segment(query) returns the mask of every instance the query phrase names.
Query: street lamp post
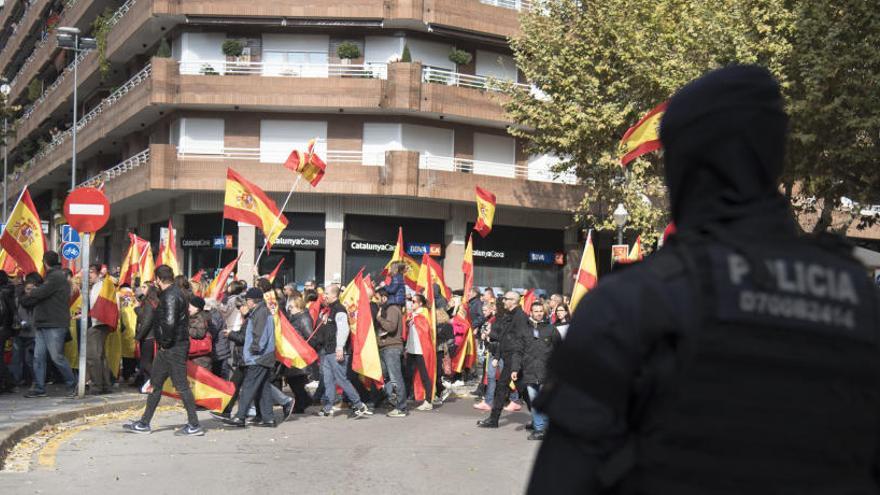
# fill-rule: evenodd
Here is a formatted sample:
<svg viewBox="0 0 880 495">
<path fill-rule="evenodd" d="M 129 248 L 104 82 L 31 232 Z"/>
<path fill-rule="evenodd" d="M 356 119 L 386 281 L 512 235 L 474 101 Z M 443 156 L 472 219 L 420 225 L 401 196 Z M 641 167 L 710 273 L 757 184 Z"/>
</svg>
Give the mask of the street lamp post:
<svg viewBox="0 0 880 495">
<path fill-rule="evenodd" d="M 59 48 L 74 51 L 73 76 L 73 111 L 72 134 L 72 150 L 71 191 L 76 187 L 77 148 L 77 130 L 78 82 L 78 58 L 79 52 L 97 48 L 96 40 L 92 38 L 80 37 L 80 29 L 75 27 L 58 27 L 56 36 Z"/>
<path fill-rule="evenodd" d="M 3 220 L 4 226 L 7 222 L 7 196 L 8 190 L 7 186 L 8 180 L 8 145 L 7 141 L 8 137 L 8 118 L 7 113 L 9 105 L 8 97 L 11 92 L 11 88 L 10 85 L 4 82 L 0 87 L 0 94 L 2 94 L 4 101 L 3 139 Z"/>
<path fill-rule="evenodd" d="M 613 220 L 617 228 L 618 240 L 618 244 L 623 244 L 623 231 L 624 227 L 627 222 L 628 218 L 628 212 L 622 203 L 619 203 L 617 207 L 612 214 Z"/>
</svg>

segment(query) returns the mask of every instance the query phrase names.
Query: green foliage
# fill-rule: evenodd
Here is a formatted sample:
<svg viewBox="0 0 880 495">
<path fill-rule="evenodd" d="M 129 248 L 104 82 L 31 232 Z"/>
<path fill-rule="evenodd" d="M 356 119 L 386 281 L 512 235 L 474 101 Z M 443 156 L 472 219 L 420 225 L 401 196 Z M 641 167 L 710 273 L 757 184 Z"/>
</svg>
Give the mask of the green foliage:
<svg viewBox="0 0 880 495">
<path fill-rule="evenodd" d="M 876 166 L 880 133 L 880 92 L 876 91 L 880 64 L 880 16 L 861 0 L 833 0 L 826 2 L 799 0 L 541 0 L 528 14 L 522 16 L 522 36 L 512 41 L 515 57 L 527 80 L 540 90 L 539 96 L 510 88 L 514 96 L 505 109 L 518 124 L 510 133 L 531 141 L 530 151 L 568 157 L 562 168 L 574 171 L 590 187 L 579 214 L 588 225 L 610 228 L 610 215 L 617 203 L 622 201 L 631 213 L 630 221 L 648 231 L 662 227 L 664 213 L 653 211 L 664 204 L 659 154 L 652 154 L 636 161 L 626 187 L 645 192 L 656 206 L 648 208 L 622 185 L 618 146 L 622 134 L 648 110 L 671 96 L 677 88 L 707 71 L 731 63 L 755 63 L 768 67 L 781 83 L 792 125 L 785 183 L 802 185 L 804 195 L 815 195 L 832 205 L 842 194 L 861 202 L 869 201 L 869 189 L 880 184 L 880 167 Z"/>
<path fill-rule="evenodd" d="M 404 63 L 410 63 L 412 62 L 412 58 L 410 50 L 408 44 L 405 44 L 404 47 L 401 57 L 400 61 Z"/>
<path fill-rule="evenodd" d="M 171 48 L 166 38 L 162 37 L 155 53 L 155 57 L 160 58 L 171 58 L 172 54 Z"/>
<path fill-rule="evenodd" d="M 449 55 L 449 60 L 458 65 L 466 65 L 470 63 L 473 58 L 472 54 L 464 50 L 453 48 Z"/>
<path fill-rule="evenodd" d="M 113 26 L 111 22 L 114 11 L 108 7 L 92 22 L 92 34 L 96 41 L 97 49 L 98 53 L 99 71 L 102 79 L 104 79 L 110 74 L 111 66 L 106 54 L 107 46 L 107 38 Z"/>
<path fill-rule="evenodd" d="M 361 54 L 359 46 L 355 43 L 350 41 L 344 41 L 337 46 L 337 54 L 338 58 L 343 59 L 355 59 L 360 58 Z"/>
<path fill-rule="evenodd" d="M 39 79 L 35 78 L 28 84 L 27 89 L 27 98 L 30 102 L 34 102 L 39 99 L 42 94 L 42 83 Z"/>
<path fill-rule="evenodd" d="M 231 57 L 238 57 L 242 55 L 244 47 L 244 43 L 240 40 L 236 39 L 228 39 L 223 42 L 222 47 L 222 51 L 226 56 Z"/>
</svg>

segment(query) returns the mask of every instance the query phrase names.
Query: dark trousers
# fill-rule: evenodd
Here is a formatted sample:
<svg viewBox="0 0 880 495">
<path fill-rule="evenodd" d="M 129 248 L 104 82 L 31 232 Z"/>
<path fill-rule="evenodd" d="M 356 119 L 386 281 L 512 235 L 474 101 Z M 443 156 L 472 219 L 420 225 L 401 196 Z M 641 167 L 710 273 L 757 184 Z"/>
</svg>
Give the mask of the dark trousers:
<svg viewBox="0 0 880 495">
<path fill-rule="evenodd" d="M 273 400 L 269 385 L 270 369 L 259 365 L 252 365 L 245 368 L 244 378 L 239 397 L 239 404 L 236 416 L 244 421 L 251 404 L 256 400 L 260 401 L 258 411 L 263 422 L 274 421 L 273 406 Z"/>
<path fill-rule="evenodd" d="M 303 412 L 311 403 L 311 399 L 306 390 L 305 386 L 308 382 L 308 376 L 304 374 L 301 370 L 295 370 L 287 369 L 285 372 L 285 380 L 294 396 L 294 410 L 298 413 Z"/>
<path fill-rule="evenodd" d="M 180 396 L 186 410 L 188 423 L 192 426 L 199 426 L 194 398 L 187 379 L 186 368 L 186 362 L 189 349 L 189 341 L 184 341 L 169 349 L 159 349 L 153 364 L 151 383 L 153 390 L 148 397 L 146 407 L 141 421 L 146 424 L 150 423 L 160 400 L 165 381 L 169 378 Z"/>
<path fill-rule="evenodd" d="M 512 370 L 508 364 L 513 360 L 508 357 L 503 359 L 504 364 L 502 368 L 501 373 L 496 385 L 494 395 L 490 417 L 496 420 L 500 417 L 502 410 L 507 403 L 511 392 L 510 386 Z M 519 382 L 515 382 L 516 387 L 519 388 Z"/>
<path fill-rule="evenodd" d="M 235 386 L 235 390 L 233 395 L 230 401 L 222 413 L 229 415 L 233 409 L 238 400 L 244 378 L 244 371 L 242 367 L 237 367 L 232 371 L 232 375 L 229 381 L 231 381 Z"/>
<path fill-rule="evenodd" d="M 425 400 L 429 401 L 432 394 L 432 384 L 423 355 L 417 354 L 409 354 L 406 361 L 407 365 L 407 375 L 409 378 L 410 383 L 414 384 L 415 378 L 415 373 L 418 372 L 422 383 L 424 385 L 426 394 Z M 413 384 L 410 389 L 415 393 L 415 388 Z"/>
<path fill-rule="evenodd" d="M 155 339 L 151 338 L 147 338 L 140 344 L 140 366 L 142 374 L 144 375 L 145 379 L 151 379 L 152 375 L 153 364 L 155 356 Z"/>
<path fill-rule="evenodd" d="M 15 385 L 15 381 L 11 372 L 8 368 L 5 362 L 5 352 L 7 340 L 11 340 L 11 335 L 2 331 L 0 331 L 0 343 L 0 392 L 11 391 Z"/>
</svg>

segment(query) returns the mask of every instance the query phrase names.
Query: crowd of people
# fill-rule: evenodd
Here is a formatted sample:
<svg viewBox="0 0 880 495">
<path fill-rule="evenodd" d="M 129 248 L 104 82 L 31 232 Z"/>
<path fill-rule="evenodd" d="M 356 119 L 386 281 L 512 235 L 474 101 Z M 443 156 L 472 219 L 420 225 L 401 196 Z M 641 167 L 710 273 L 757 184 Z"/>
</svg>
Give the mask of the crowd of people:
<svg viewBox="0 0 880 495">
<path fill-rule="evenodd" d="M 188 412 L 187 424 L 180 432 L 187 435 L 203 435 L 196 413 L 197 407 L 187 382 L 187 360 L 234 384 L 235 394 L 224 410 L 210 413 L 230 426 L 276 426 L 274 407 L 281 406 L 281 421 L 314 405 L 316 415 L 329 418 L 347 408 L 352 417 L 366 417 L 383 408 L 389 418 L 405 418 L 412 410 L 429 411 L 446 401 L 454 388 L 474 384 L 475 409 L 490 413 L 478 426 L 496 428 L 502 411 L 517 412 L 524 403 L 532 409 L 531 439 L 542 439 L 548 422 L 530 406 L 545 380 L 548 356 L 566 333 L 571 316 L 563 295 L 535 296 L 525 304 L 517 291 L 498 294 L 491 288 L 452 292 L 448 299 L 439 294 L 433 299 L 436 334 L 432 344 L 420 337 L 419 317 L 426 315 L 430 305 L 425 293 L 412 291 L 405 283 L 403 263 L 391 267 L 394 274 L 378 285 L 367 287 L 385 385 L 366 385 L 352 369 L 352 331 L 348 312 L 340 300 L 343 288 L 338 283 L 319 288 L 314 280 L 305 282 L 301 290 L 294 284 L 279 284 L 260 277 L 252 287 L 242 280 L 230 281 L 220 298 L 205 298 L 206 284 L 193 282 L 165 266 L 156 267 L 154 281 L 134 286 L 135 305 L 131 335 L 138 352 L 111 363 L 103 346 L 111 333 L 124 330 L 91 314 L 87 330 L 86 374 L 88 394 L 107 394 L 126 383 L 149 395 L 143 418 L 126 426 L 127 430 L 146 433 L 167 378 L 171 380 Z M 0 339 L 13 341 L 10 363 L 0 365 L 0 389 L 7 393 L 26 387 L 25 398 L 46 397 L 46 381 L 66 384 L 69 396 L 75 396 L 77 362 L 67 362 L 64 345 L 78 337 L 78 310 L 70 304 L 78 294 L 79 278 L 60 266 L 56 252 L 46 252 L 46 277 L 35 274 L 13 280 L 0 271 Z M 319 356 L 317 361 L 303 368 L 287 367 L 276 359 L 273 320 L 265 294 L 271 293 L 280 313 Z M 450 362 L 469 337 L 477 351 L 476 365 L 456 372 Z M 90 305 L 94 307 L 106 277 L 113 277 L 100 265 L 89 266 Z M 424 344 L 435 346 L 431 354 Z"/>
</svg>

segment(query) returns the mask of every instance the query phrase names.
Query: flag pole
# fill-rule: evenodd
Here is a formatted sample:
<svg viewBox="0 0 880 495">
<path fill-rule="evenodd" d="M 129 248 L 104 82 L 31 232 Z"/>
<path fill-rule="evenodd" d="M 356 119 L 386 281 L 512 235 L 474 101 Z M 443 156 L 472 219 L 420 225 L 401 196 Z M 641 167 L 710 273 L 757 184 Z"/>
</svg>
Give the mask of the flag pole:
<svg viewBox="0 0 880 495">
<path fill-rule="evenodd" d="M 225 247 L 225 222 L 226 218 L 221 216 L 221 240 L 223 238 L 224 246 L 218 249 L 218 270 L 222 264 L 222 252 Z"/>
<path fill-rule="evenodd" d="M 286 198 L 282 206 L 279 211 L 279 215 L 276 216 L 268 233 L 271 234 L 274 230 L 278 223 L 278 221 L 283 214 L 284 216 L 284 211 L 290 200 L 295 189 L 302 178 L 302 174 L 297 174 L 297 177 Z M 267 246 L 269 236 L 264 234 L 264 243 L 254 263 L 254 270 L 257 275 L 257 279 L 259 276 L 258 272 L 259 270 L 259 262 Z"/>
</svg>

